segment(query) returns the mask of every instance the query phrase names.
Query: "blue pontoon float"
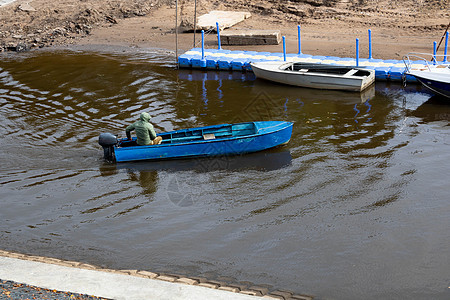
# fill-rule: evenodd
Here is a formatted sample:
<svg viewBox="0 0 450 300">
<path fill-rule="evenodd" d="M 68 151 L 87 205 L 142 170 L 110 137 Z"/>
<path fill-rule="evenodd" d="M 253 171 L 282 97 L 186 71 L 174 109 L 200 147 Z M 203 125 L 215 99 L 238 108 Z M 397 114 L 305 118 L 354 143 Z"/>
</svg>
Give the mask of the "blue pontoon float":
<svg viewBox="0 0 450 300">
<path fill-rule="evenodd" d="M 199 157 L 236 155 L 260 151 L 264 150 L 288 143 L 291 137 L 293 124 L 292 122 L 279 121 L 260 121 L 258 122 L 252 122 L 233 124 L 226 124 L 179 130 L 157 134 L 163 138 L 161 145 L 155 145 L 137 146 L 135 137 L 131 140 L 123 139 L 118 139 L 113 135 L 109 133 L 102 133 L 99 137 L 99 144 L 103 147 L 104 153 L 104 158 L 110 161 L 121 162 L 144 160 L 155 160 Z"/>
</svg>

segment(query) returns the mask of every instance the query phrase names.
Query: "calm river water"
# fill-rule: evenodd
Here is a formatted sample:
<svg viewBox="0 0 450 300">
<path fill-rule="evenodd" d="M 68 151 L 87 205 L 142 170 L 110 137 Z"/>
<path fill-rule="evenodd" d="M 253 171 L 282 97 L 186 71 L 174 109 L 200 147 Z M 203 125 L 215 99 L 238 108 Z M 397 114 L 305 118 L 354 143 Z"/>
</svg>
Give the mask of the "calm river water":
<svg viewBox="0 0 450 300">
<path fill-rule="evenodd" d="M 175 70 L 173 58 L 162 52 L 124 52 L 120 51 L 106 53 L 79 51 L 43 52 L 2 55 L 0 63 L 0 160 L 0 249 L 86 262 L 110 268 L 138 269 L 219 279 L 225 277 L 234 282 L 243 281 L 315 296 L 320 299 L 450 299 L 450 188 L 447 176 L 450 172 L 450 105 L 436 100 L 419 87 L 379 84 L 362 95 L 287 87 L 253 79 L 253 74 Z M 150 112 L 157 131 L 162 131 L 232 122 L 264 120 L 286 120 L 295 122 L 291 142 L 282 148 L 238 157 L 124 164 L 111 164 L 102 160 L 102 149 L 96 142 L 101 131 L 124 135 L 124 128 L 144 111 Z"/>
</svg>

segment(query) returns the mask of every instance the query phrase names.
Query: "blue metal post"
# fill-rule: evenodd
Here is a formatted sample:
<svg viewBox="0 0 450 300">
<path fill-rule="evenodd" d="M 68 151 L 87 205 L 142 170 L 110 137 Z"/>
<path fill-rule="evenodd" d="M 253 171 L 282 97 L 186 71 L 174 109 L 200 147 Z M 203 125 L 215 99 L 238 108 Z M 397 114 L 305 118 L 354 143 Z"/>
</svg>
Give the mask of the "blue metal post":
<svg viewBox="0 0 450 300">
<path fill-rule="evenodd" d="M 444 54 L 444 58 L 443 62 L 447 62 L 447 57 L 448 45 L 449 33 L 447 30 L 446 35 L 445 43 Z"/>
<path fill-rule="evenodd" d="M 369 44 L 369 59 L 372 59 L 372 42 L 371 29 L 368 30 Z"/>
<path fill-rule="evenodd" d="M 356 38 L 356 66 L 359 66 L 359 40 L 360 39 Z"/>
<path fill-rule="evenodd" d="M 219 24 L 217 21 L 216 23 L 217 36 L 218 40 L 218 49 L 221 50 L 221 46 L 220 33 L 220 29 Z"/>
<path fill-rule="evenodd" d="M 204 30 L 202 30 L 201 33 L 202 41 L 201 46 L 202 44 L 202 59 L 205 59 L 204 50 Z"/>
<path fill-rule="evenodd" d="M 436 64 L 436 60 L 437 48 L 437 43 L 435 40 L 433 43 L 433 54 L 434 64 Z"/>
<path fill-rule="evenodd" d="M 302 54 L 301 47 L 301 27 L 300 25 L 296 26 L 298 27 L 298 54 Z"/>
<path fill-rule="evenodd" d="M 283 43 L 283 53 L 284 61 L 286 61 L 286 47 L 285 40 L 285 36 L 282 37 Z"/>
</svg>

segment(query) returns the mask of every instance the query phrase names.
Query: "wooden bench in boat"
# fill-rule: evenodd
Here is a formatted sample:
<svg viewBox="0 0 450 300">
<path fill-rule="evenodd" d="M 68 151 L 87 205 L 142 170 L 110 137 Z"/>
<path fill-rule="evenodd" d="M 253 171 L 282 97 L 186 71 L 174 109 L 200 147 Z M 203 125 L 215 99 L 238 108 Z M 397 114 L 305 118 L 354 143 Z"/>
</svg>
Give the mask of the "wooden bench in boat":
<svg viewBox="0 0 450 300">
<path fill-rule="evenodd" d="M 352 69 L 350 70 L 346 73 L 342 76 L 351 76 L 357 73 L 359 70 L 355 69 Z"/>
<path fill-rule="evenodd" d="M 256 133 L 256 129 L 254 126 L 242 125 L 242 129 L 238 125 L 229 126 L 225 126 L 221 128 L 212 128 L 197 130 L 193 130 L 181 131 L 173 133 L 163 134 L 161 136 L 163 139 L 162 144 L 167 144 L 188 142 L 193 141 L 208 140 L 248 135 Z"/>
</svg>

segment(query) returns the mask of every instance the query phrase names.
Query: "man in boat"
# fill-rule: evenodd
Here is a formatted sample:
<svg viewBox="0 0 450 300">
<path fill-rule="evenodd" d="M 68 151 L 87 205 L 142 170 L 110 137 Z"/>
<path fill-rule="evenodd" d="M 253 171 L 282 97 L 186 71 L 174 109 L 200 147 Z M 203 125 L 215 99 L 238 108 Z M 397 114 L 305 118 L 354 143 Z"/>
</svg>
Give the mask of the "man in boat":
<svg viewBox="0 0 450 300">
<path fill-rule="evenodd" d="M 161 136 L 156 136 L 156 133 L 152 124 L 149 122 L 151 118 L 147 112 L 143 112 L 140 116 L 140 120 L 137 121 L 127 127 L 126 128 L 126 135 L 129 141 L 131 138 L 131 131 L 135 130 L 137 138 L 137 145 L 156 145 L 161 144 L 162 140 Z"/>
</svg>

